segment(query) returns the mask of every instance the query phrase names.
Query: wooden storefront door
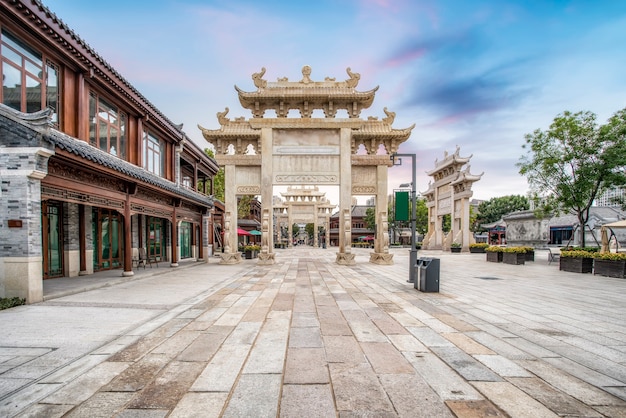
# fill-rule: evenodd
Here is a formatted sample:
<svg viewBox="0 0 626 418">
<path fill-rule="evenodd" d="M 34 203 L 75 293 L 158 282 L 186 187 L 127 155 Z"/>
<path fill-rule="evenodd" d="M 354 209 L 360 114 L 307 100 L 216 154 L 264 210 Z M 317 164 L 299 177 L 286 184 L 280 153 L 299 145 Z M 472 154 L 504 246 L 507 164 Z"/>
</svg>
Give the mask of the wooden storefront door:
<svg viewBox="0 0 626 418">
<path fill-rule="evenodd" d="M 42 204 L 42 233 L 43 255 L 43 279 L 48 279 L 63 276 L 63 230 L 62 203 L 58 202 L 44 201 Z"/>
<path fill-rule="evenodd" d="M 107 270 L 121 267 L 123 262 L 123 223 L 122 216 L 115 211 L 101 208 L 93 208 L 93 221 L 92 225 L 93 229 L 94 271 Z"/>
</svg>

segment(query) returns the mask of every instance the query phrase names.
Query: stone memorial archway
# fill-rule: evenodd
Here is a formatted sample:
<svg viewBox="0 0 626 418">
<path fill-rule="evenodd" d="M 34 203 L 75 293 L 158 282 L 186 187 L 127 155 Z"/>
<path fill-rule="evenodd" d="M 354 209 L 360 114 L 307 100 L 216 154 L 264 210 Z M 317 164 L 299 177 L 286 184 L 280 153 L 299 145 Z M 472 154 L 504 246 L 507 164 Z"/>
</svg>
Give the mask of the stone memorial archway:
<svg viewBox="0 0 626 418">
<path fill-rule="evenodd" d="M 221 262 L 226 264 L 239 263 L 242 257 L 237 251 L 236 215 L 237 211 L 236 195 L 260 194 L 262 207 L 262 247 L 259 257 L 259 264 L 274 264 L 273 225 L 273 186 L 308 185 L 318 186 L 329 185 L 339 186 L 340 235 L 336 263 L 348 265 L 354 264 L 354 256 L 351 252 L 351 201 L 353 195 L 374 195 L 376 199 L 376 237 L 374 251 L 370 256 L 371 263 L 392 264 L 392 254 L 388 252 L 387 201 L 387 173 L 391 162 L 389 155 L 397 151 L 399 145 L 408 139 L 414 126 L 404 129 L 392 129 L 395 113 L 385 110 L 386 116 L 380 120 L 376 117 L 360 118 L 361 111 L 371 106 L 378 88 L 362 92 L 356 90 L 361 75 L 347 68 L 348 79 L 341 81 L 326 77 L 325 81 L 312 81 L 310 67 L 304 66 L 301 81 L 290 81 L 285 77 L 271 83 L 263 79 L 265 68 L 251 76 L 257 91 L 246 92 L 236 87 L 241 105 L 252 112 L 252 118 L 227 118 L 228 108 L 217 114 L 221 129 L 211 130 L 199 126 L 205 139 L 215 147 L 215 157 L 218 163 L 225 168 L 225 194 L 224 251 Z M 300 118 L 288 117 L 290 110 L 299 111 Z M 313 117 L 314 110 L 322 110 L 324 117 Z M 345 118 L 336 118 L 338 111 L 348 113 Z M 267 111 L 275 111 L 275 117 L 264 117 Z"/>
<path fill-rule="evenodd" d="M 330 219 L 332 212 L 336 205 L 331 204 L 325 196 L 325 193 L 320 191 L 318 186 L 308 187 L 295 187 L 289 186 L 286 192 L 280 192 L 284 200 L 274 202 L 274 219 L 279 225 L 284 223 L 288 232 L 287 235 L 289 239 L 287 243 L 290 248 L 292 245 L 292 240 L 293 232 L 292 227 L 294 223 L 311 223 L 314 227 L 314 247 L 319 247 L 318 227 L 322 227 L 324 231 L 324 243 L 330 242 Z M 274 236 L 278 236 L 279 228 L 274 224 L 275 231 Z"/>
<path fill-rule="evenodd" d="M 469 251 L 469 245 L 475 242 L 469 228 L 470 199 L 473 194 L 472 184 L 480 179 L 484 173 L 477 175 L 471 175 L 469 161 L 473 155 L 466 157 L 459 156 L 460 149 L 457 145 L 455 153 L 450 155 L 446 150 L 443 161 L 435 160 L 435 168 L 426 173 L 434 178 L 434 183 L 430 181 L 428 190 L 422 194 L 427 200 L 426 205 L 428 209 L 428 231 L 422 243 L 422 249 L 450 249 L 452 243 L 462 244 L 462 251 Z M 445 237 L 442 228 L 443 215 L 451 215 L 451 230 Z"/>
</svg>

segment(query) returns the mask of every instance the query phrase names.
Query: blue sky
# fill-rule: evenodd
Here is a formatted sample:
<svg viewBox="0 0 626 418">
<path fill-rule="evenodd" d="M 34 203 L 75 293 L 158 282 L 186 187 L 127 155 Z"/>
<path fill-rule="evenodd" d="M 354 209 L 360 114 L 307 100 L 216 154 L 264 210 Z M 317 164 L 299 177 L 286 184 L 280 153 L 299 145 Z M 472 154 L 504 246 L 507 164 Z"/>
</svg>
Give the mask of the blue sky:
<svg viewBox="0 0 626 418">
<path fill-rule="evenodd" d="M 312 80 L 322 80 L 327 76 L 345 80 L 347 66 L 362 76 L 357 89 L 363 91 L 379 86 L 373 106 L 361 115 L 384 117 L 383 107 L 396 113 L 395 129 L 417 124 L 410 139 L 399 148 L 401 153 L 417 153 L 417 191 L 426 191 L 430 178 L 425 175 L 444 154 L 460 146 L 462 156 L 472 155 L 471 172 L 484 175 L 474 186 L 474 198 L 483 199 L 512 194 L 525 194 L 528 188 L 515 165 L 523 151 L 524 135 L 538 129 L 546 129 L 555 116 L 564 111 L 590 110 L 598 115 L 598 123 L 604 123 L 613 113 L 626 106 L 626 2 L 618 0 L 559 1 L 447 0 L 375 0 L 261 1 L 141 0 L 96 2 L 80 0 L 43 0 L 46 5 L 175 123 L 184 123 L 185 132 L 203 148 L 206 143 L 196 125 L 218 129 L 216 113 L 230 107 L 229 117 L 251 116 L 238 102 L 234 85 L 251 92 L 255 89 L 250 76 L 265 66 L 268 82 L 286 76 L 291 80 L 300 79 L 303 65 L 312 67 Z M 390 190 L 411 179 L 410 163 L 390 170 Z"/>
</svg>

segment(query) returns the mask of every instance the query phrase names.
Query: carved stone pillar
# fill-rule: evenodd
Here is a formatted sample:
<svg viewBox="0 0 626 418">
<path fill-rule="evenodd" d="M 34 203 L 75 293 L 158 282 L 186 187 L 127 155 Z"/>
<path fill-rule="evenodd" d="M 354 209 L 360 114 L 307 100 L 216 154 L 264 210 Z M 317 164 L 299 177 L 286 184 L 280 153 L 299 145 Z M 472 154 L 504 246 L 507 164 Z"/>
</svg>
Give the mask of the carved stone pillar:
<svg viewBox="0 0 626 418">
<path fill-rule="evenodd" d="M 224 237 L 224 250 L 220 264 L 236 264 L 242 262 L 241 255 L 238 250 L 237 221 L 237 204 L 235 186 L 236 188 L 235 170 L 235 166 L 229 163 L 225 168 L 225 214 Z"/>
<path fill-rule="evenodd" d="M 342 128 L 340 131 L 340 165 L 341 169 L 340 176 L 340 194 L 339 227 L 339 250 L 336 255 L 336 263 L 343 265 L 355 265 L 355 254 L 351 254 L 351 214 L 352 192 L 351 163 L 351 133 L 350 129 Z"/>
<path fill-rule="evenodd" d="M 377 165 L 377 183 L 376 206 L 376 235 L 374 253 L 370 253 L 370 262 L 376 264 L 390 265 L 393 264 L 393 254 L 389 254 L 389 240 L 388 225 L 387 202 L 387 187 L 388 167 L 385 165 Z"/>
</svg>

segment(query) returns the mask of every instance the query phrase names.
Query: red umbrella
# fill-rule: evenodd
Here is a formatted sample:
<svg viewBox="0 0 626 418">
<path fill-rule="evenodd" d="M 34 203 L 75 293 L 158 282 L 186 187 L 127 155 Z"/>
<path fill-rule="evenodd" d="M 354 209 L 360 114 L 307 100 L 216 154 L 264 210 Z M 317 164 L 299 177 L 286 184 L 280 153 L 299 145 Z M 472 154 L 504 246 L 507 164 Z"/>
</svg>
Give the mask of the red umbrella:
<svg viewBox="0 0 626 418">
<path fill-rule="evenodd" d="M 249 232 L 244 230 L 240 228 L 238 228 L 237 231 L 238 236 L 239 235 L 248 236 L 252 235 Z"/>
</svg>

